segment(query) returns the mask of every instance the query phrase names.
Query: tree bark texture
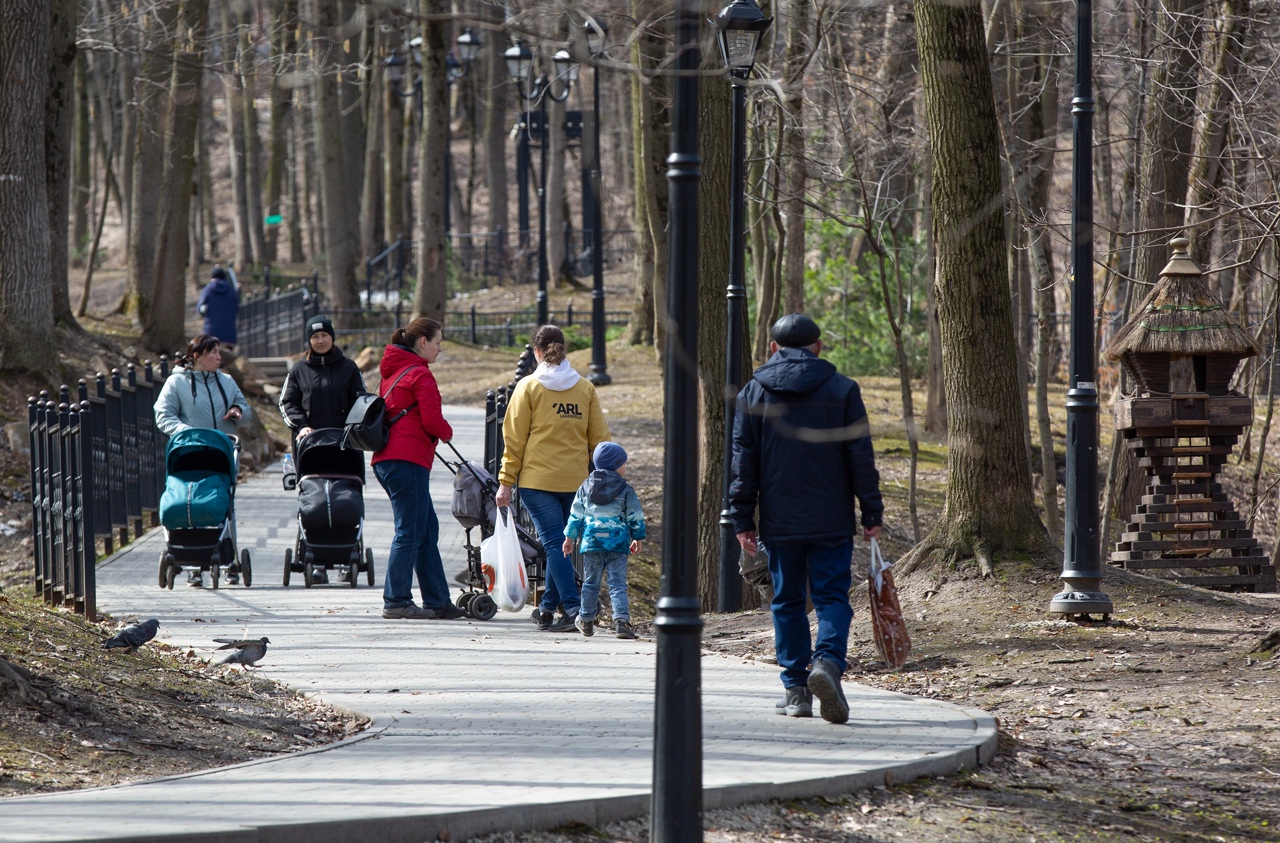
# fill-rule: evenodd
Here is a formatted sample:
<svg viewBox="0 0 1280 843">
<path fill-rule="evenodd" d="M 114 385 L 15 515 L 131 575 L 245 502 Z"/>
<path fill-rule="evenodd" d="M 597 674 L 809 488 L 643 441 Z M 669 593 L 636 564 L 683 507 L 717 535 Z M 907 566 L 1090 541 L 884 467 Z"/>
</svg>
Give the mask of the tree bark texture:
<svg viewBox="0 0 1280 843">
<path fill-rule="evenodd" d="M 76 35 L 79 7 L 77 0 L 50 0 L 48 7 L 49 31 L 49 76 L 45 107 L 46 174 L 51 253 L 50 260 L 50 280 L 55 321 L 76 324 L 70 301 L 68 277 L 68 246 L 72 150 L 72 126 L 77 102 L 73 77 L 77 56 Z"/>
<path fill-rule="evenodd" d="M 293 118 L 293 85 L 283 83 L 282 76 L 291 70 L 295 61 L 297 0 L 286 0 L 273 16 L 272 38 L 270 43 L 272 72 L 269 84 L 270 112 L 267 173 L 265 187 L 267 215 L 282 215 L 288 162 L 288 137 Z M 277 261 L 279 236 L 282 227 L 277 224 L 266 228 L 264 239 L 264 260 L 269 263 Z M 296 210 L 291 208 L 286 221 L 291 228 L 296 224 L 295 216 Z"/>
<path fill-rule="evenodd" d="M 377 93 L 386 88 L 381 61 L 372 61 L 367 72 L 367 92 L 364 149 L 363 180 L 360 204 L 360 234 L 361 250 L 366 259 L 374 256 L 380 251 L 381 217 L 380 210 L 382 171 L 378 157 L 384 154 L 383 141 L 383 108 Z M 376 56 L 381 55 L 381 50 L 375 48 L 371 53 Z M 380 40 L 373 36 L 370 41 Z"/>
<path fill-rule="evenodd" d="M 404 209 L 405 196 L 403 166 L 403 145 L 405 110 L 404 100 L 389 83 L 382 94 L 384 139 L 384 151 L 381 167 L 383 178 L 383 224 L 384 236 L 388 242 L 393 242 L 398 238 L 410 239 L 410 232 L 406 224 Z M 397 49 L 399 45 L 396 33 L 391 33 L 388 50 Z"/>
<path fill-rule="evenodd" d="M 87 57 L 78 51 L 74 71 L 74 92 L 75 106 L 72 133 L 73 161 L 73 181 L 71 199 L 72 225 L 71 248 L 73 266 L 82 266 L 89 236 L 90 207 L 92 203 L 92 176 L 90 96 L 87 74 Z M 104 192 L 108 191 L 104 184 Z"/>
<path fill-rule="evenodd" d="M 568 282 L 565 199 L 566 187 L 566 157 L 567 139 L 565 130 L 566 110 L 565 103 L 556 102 L 547 97 L 546 116 L 549 124 L 547 135 L 549 146 L 546 157 L 542 159 L 547 162 L 547 172 L 539 174 L 539 182 L 545 189 L 546 215 L 546 245 L 549 276 L 548 283 L 552 288 Z"/>
<path fill-rule="evenodd" d="M 664 23 L 656 23 L 633 41 L 632 60 L 639 70 L 632 78 L 632 102 L 636 197 L 636 226 L 645 232 L 638 244 L 636 295 L 628 334 L 632 343 L 652 342 L 656 354 L 661 357 L 665 332 L 661 314 L 666 300 L 667 220 L 666 159 L 669 153 L 670 99 L 670 79 L 657 71 L 659 61 L 667 54 L 667 43 L 663 36 L 669 26 Z M 651 9 L 651 3 L 633 0 L 632 9 L 636 19 L 644 19 Z"/>
<path fill-rule="evenodd" d="M 996 550 L 1044 550 L 1047 537 L 1035 508 L 1028 463 L 1021 432 L 1023 391 L 1018 381 L 1005 254 L 997 119 L 979 0 L 922 0 L 915 5 L 925 109 L 931 141 L 933 224 L 937 248 L 936 295 L 943 355 L 943 378 L 950 415 L 949 477 L 943 515 L 914 555 L 918 561 L 936 549 L 950 555 L 986 557 Z"/>
<path fill-rule="evenodd" d="M 805 308 L 805 219 L 806 163 L 804 113 L 804 90 L 805 72 L 811 47 L 809 31 L 812 24 L 813 0 L 792 0 L 789 4 L 789 21 L 786 50 L 786 67 L 783 85 L 785 121 L 782 128 L 785 152 L 782 162 L 784 176 L 783 201 L 786 236 L 783 284 L 783 300 L 785 313 L 803 312 Z"/>
<path fill-rule="evenodd" d="M 418 265 L 418 283 L 413 310 L 413 317 L 425 316 L 443 322 L 447 298 L 447 252 L 445 214 L 446 179 L 445 158 L 449 118 L 445 59 L 447 51 L 444 22 L 441 17 L 449 11 L 447 0 L 419 0 L 419 9 L 424 21 L 422 52 L 423 126 L 418 153 L 418 216 L 416 237 Z"/>
<path fill-rule="evenodd" d="M 237 40 L 240 71 L 239 77 L 243 87 L 241 91 L 240 104 L 242 111 L 246 224 L 248 233 L 252 264 L 260 266 L 266 262 L 263 215 L 263 202 L 262 149 L 256 100 L 257 82 L 257 45 L 249 19 L 246 15 Z"/>
<path fill-rule="evenodd" d="M 49 82 L 50 40 L 48 6 L 40 0 L 8 0 L 0 5 L 0 313 L 0 370 L 25 370 L 38 373 L 49 372 L 57 358 L 53 334 L 53 304 L 50 280 L 50 241 L 45 151 L 46 96 Z"/>
<path fill-rule="evenodd" d="M 500 49 L 492 47 L 482 52 L 484 89 L 478 95 L 485 101 L 484 114 L 484 144 L 486 160 L 486 183 L 489 201 L 488 230 L 492 232 L 503 231 L 509 244 L 514 243 L 509 223 L 508 202 L 508 180 L 506 142 L 508 129 L 507 120 L 508 85 L 505 65 Z M 501 3 L 485 0 L 480 5 L 482 20 L 495 25 L 501 23 L 503 11 Z"/>
<path fill-rule="evenodd" d="M 243 99 L 246 95 L 241 69 L 238 30 L 240 26 L 240 16 L 231 3 L 221 5 L 221 18 L 223 33 L 223 52 L 226 59 L 222 71 L 226 108 L 228 141 L 227 145 L 231 184 L 233 231 L 235 246 L 235 265 L 242 269 L 255 262 L 250 230 L 245 128 Z"/>
</svg>

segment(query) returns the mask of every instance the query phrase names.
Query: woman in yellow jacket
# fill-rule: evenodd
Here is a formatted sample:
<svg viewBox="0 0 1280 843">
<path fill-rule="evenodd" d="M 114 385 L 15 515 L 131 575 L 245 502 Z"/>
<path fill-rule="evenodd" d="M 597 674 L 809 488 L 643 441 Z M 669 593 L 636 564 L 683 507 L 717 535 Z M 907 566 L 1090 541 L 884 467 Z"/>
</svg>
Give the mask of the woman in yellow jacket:
<svg viewBox="0 0 1280 843">
<path fill-rule="evenodd" d="M 566 360 L 565 334 L 553 324 L 540 327 L 532 340 L 537 369 L 518 383 L 509 401 L 503 428 L 505 443 L 496 502 L 499 507 L 509 505 L 513 487 L 519 484 L 521 500 L 531 514 L 546 553 L 546 587 L 535 616 L 539 629 L 573 633 L 581 601 L 571 562 L 562 551 L 564 532 L 576 491 L 589 474 L 589 462 L 596 445 L 611 438 L 593 385 L 574 370 Z M 563 606 L 563 615 L 555 617 L 556 606 Z"/>
</svg>

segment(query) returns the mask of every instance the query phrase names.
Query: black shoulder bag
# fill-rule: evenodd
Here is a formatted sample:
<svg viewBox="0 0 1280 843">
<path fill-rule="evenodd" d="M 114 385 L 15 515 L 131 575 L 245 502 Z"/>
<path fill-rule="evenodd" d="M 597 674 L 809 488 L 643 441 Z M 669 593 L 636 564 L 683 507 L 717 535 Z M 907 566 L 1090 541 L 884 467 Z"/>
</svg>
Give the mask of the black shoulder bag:
<svg viewBox="0 0 1280 843">
<path fill-rule="evenodd" d="M 408 413 L 417 403 L 416 401 L 390 419 L 386 419 L 386 405 L 384 397 L 376 394 L 367 393 L 358 395 L 346 419 L 342 447 L 367 451 L 377 453 L 385 447 L 388 441 L 390 427 Z M 385 394 L 389 395 L 398 382 L 415 366 L 411 364 L 397 376 Z"/>
</svg>

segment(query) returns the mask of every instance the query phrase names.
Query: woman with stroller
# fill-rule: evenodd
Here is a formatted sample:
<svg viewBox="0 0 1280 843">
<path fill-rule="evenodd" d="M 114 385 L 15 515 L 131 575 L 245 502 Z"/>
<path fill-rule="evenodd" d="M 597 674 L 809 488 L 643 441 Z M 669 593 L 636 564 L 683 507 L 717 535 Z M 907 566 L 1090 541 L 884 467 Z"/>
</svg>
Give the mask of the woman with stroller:
<svg viewBox="0 0 1280 843">
<path fill-rule="evenodd" d="M 503 426 L 505 446 L 495 500 L 498 506 L 509 506 L 514 486 L 519 485 L 520 498 L 532 517 L 546 553 L 546 587 L 535 616 L 539 629 L 573 633 L 581 602 L 572 564 L 563 552 L 564 532 L 577 489 L 588 476 L 590 457 L 598 443 L 611 439 L 593 384 L 580 376 L 567 362 L 564 332 L 553 324 L 540 327 L 533 339 L 533 352 L 539 365 L 531 375 L 520 380 L 509 401 Z M 555 617 L 556 606 L 562 606 L 562 615 Z"/>
<path fill-rule="evenodd" d="M 221 354 L 218 338 L 200 333 L 191 340 L 163 385 L 154 405 L 155 423 L 160 432 L 167 437 L 187 428 L 212 428 L 233 436 L 237 428 L 248 424 L 252 414 L 250 407 L 234 379 L 220 370 Z M 197 570 L 190 572 L 188 584 L 195 587 L 203 586 L 202 573 Z M 235 584 L 239 579 L 238 562 L 228 570 L 228 583 Z"/>
<path fill-rule="evenodd" d="M 424 316 L 393 332 L 380 365 L 382 384 L 379 390 L 386 404 L 385 418 L 391 422 L 385 447 L 374 455 L 372 463 L 375 476 L 388 494 L 392 506 L 395 532 L 390 550 L 384 587 L 382 617 L 390 619 L 458 619 L 466 613 L 452 604 L 438 547 L 439 523 L 430 497 L 429 484 L 437 442 L 452 440 L 452 428 L 443 417 L 439 389 L 429 366 L 439 356 L 444 338 L 441 324 Z M 412 601 L 412 583 L 416 572 L 422 600 L 421 608 Z"/>
<path fill-rule="evenodd" d="M 335 332 L 330 319 L 317 315 L 306 322 L 308 346 L 302 360 L 289 371 L 282 389 L 279 405 L 282 416 L 292 432 L 294 445 L 317 428 L 343 428 L 348 414 L 358 395 L 366 391 L 359 367 L 335 345 Z"/>
</svg>

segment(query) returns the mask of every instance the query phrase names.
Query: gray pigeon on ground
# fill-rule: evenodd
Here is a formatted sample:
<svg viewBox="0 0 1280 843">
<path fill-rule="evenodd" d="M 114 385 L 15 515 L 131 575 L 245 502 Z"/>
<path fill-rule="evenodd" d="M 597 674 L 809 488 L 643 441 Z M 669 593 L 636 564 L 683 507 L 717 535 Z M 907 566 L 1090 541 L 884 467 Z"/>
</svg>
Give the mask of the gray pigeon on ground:
<svg viewBox="0 0 1280 843">
<path fill-rule="evenodd" d="M 270 640 L 265 636 L 258 639 L 239 640 L 235 639 L 214 639 L 214 641 L 223 645 L 217 649 L 222 650 L 234 648 L 236 650 L 218 664 L 239 664 L 247 666 L 254 666 L 256 662 L 263 658 Z"/>
<path fill-rule="evenodd" d="M 160 622 L 156 619 L 150 619 L 142 623 L 129 626 L 119 631 L 113 636 L 102 643 L 101 648 L 107 650 L 122 648 L 126 648 L 129 653 L 136 653 L 138 648 L 155 638 Z"/>
</svg>

